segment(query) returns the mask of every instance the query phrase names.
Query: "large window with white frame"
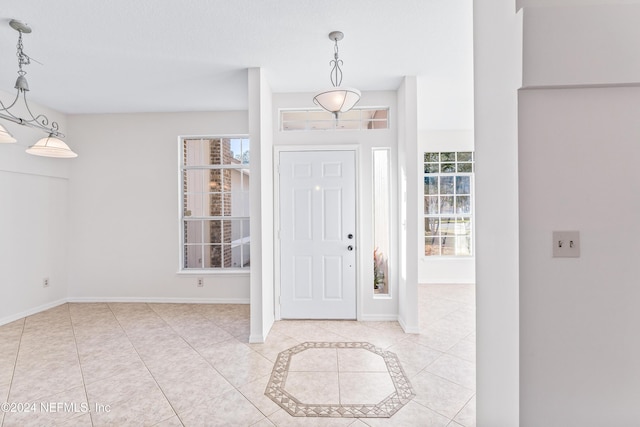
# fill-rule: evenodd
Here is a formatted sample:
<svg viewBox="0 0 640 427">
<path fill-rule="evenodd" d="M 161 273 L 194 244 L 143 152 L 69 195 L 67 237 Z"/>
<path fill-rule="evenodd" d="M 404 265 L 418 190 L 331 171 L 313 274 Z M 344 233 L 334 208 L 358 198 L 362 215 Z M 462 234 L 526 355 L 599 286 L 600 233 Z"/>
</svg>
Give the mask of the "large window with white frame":
<svg viewBox="0 0 640 427">
<path fill-rule="evenodd" d="M 217 136 L 213 137 L 181 137 L 180 187 L 181 192 L 181 271 L 208 270 L 212 271 L 249 269 L 250 263 L 249 191 L 250 181 L 250 142 L 247 136 Z"/>
<path fill-rule="evenodd" d="M 424 256 L 473 256 L 472 238 L 473 222 L 473 191 L 474 153 L 469 151 L 463 152 L 424 152 L 424 210 L 425 236 Z"/>
</svg>

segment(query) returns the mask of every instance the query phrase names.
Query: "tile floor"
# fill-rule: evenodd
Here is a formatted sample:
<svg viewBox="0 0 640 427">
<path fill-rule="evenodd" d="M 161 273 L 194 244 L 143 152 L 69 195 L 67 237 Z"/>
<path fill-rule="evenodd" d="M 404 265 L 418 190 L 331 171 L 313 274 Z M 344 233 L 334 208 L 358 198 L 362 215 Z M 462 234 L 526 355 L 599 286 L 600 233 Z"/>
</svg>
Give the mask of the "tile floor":
<svg viewBox="0 0 640 427">
<path fill-rule="evenodd" d="M 422 332 L 418 335 L 404 334 L 396 322 L 304 321 L 277 321 L 265 344 L 248 344 L 249 307 L 236 305 L 112 303 L 106 304 L 66 304 L 0 327 L 0 402 L 10 402 L 0 412 L 1 426 L 299 426 L 428 426 L 475 427 L 475 287 L 467 285 L 420 285 L 420 320 Z M 265 395 L 265 389 L 278 354 L 282 351 L 308 341 L 341 342 L 364 341 L 397 354 L 416 394 L 414 398 L 390 418 L 314 418 L 293 417 Z M 355 379 L 348 393 L 363 396 Z"/>
</svg>

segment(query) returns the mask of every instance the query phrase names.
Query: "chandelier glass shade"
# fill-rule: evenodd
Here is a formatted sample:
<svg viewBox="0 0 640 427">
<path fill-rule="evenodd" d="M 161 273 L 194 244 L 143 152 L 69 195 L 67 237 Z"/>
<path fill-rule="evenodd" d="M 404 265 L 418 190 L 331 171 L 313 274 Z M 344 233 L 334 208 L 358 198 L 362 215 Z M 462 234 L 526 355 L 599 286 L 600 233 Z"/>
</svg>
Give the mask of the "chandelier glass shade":
<svg viewBox="0 0 640 427">
<path fill-rule="evenodd" d="M 0 125 L 0 143 L 16 143 L 17 141 L 11 134 L 4 126 Z"/>
<path fill-rule="evenodd" d="M 33 155 L 58 158 L 74 158 L 78 155 L 70 149 L 66 143 L 52 134 L 48 136 L 40 139 L 33 145 L 28 148 L 26 152 Z"/>
<path fill-rule="evenodd" d="M 26 24 L 13 18 L 8 24 L 19 33 L 17 46 L 18 68 L 18 77 L 15 84 L 16 94 L 12 102 L 7 107 L 0 99 L 0 118 L 24 126 L 36 129 L 45 132 L 48 136 L 41 139 L 26 150 L 26 153 L 49 157 L 66 158 L 78 157 L 60 138 L 64 138 L 64 134 L 60 133 L 58 123 L 50 120 L 45 114 L 34 114 L 28 104 L 26 95 L 29 90 L 29 86 L 26 77 L 26 72 L 23 67 L 30 64 L 31 58 L 23 50 L 22 35 L 31 33 L 31 28 Z M 0 125 L 0 143 L 13 143 L 18 142 L 4 126 Z M 12 109 L 20 102 L 23 106 L 19 109 L 29 114 L 25 117 L 21 117 Z"/>
<path fill-rule="evenodd" d="M 353 108 L 360 99 L 361 94 L 358 89 L 347 87 L 341 87 L 342 79 L 342 71 L 341 66 L 344 62 L 339 59 L 338 41 L 343 39 L 344 35 L 341 31 L 334 31 L 329 34 L 329 38 L 334 41 L 334 59 L 329 62 L 332 67 L 330 78 L 332 87 L 315 95 L 313 99 L 314 103 L 334 115 L 337 120 L 338 114 L 348 111 Z"/>
</svg>

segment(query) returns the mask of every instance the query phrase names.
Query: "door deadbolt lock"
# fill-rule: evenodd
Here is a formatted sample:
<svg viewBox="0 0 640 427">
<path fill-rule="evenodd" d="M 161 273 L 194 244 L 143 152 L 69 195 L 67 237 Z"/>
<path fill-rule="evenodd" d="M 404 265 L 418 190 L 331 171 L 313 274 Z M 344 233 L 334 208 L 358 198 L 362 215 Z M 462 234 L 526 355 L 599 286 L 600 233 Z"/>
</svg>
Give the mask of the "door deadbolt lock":
<svg viewBox="0 0 640 427">
<path fill-rule="evenodd" d="M 353 233 L 352 235 L 351 233 L 347 235 L 348 239 L 353 239 L 354 235 L 353 237 Z"/>
<path fill-rule="evenodd" d="M 353 251 L 353 246 L 351 245 L 350 244 L 347 248 L 348 251 Z"/>
</svg>

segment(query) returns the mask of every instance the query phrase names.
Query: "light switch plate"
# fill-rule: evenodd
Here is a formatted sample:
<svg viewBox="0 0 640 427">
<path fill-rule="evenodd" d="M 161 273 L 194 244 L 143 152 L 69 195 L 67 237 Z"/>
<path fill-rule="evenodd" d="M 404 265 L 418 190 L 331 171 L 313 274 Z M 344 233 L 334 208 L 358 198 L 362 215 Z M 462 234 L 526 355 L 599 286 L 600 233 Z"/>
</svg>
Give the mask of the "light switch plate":
<svg viewBox="0 0 640 427">
<path fill-rule="evenodd" d="M 579 231 L 553 231 L 553 257 L 580 257 L 580 238 Z"/>
</svg>

